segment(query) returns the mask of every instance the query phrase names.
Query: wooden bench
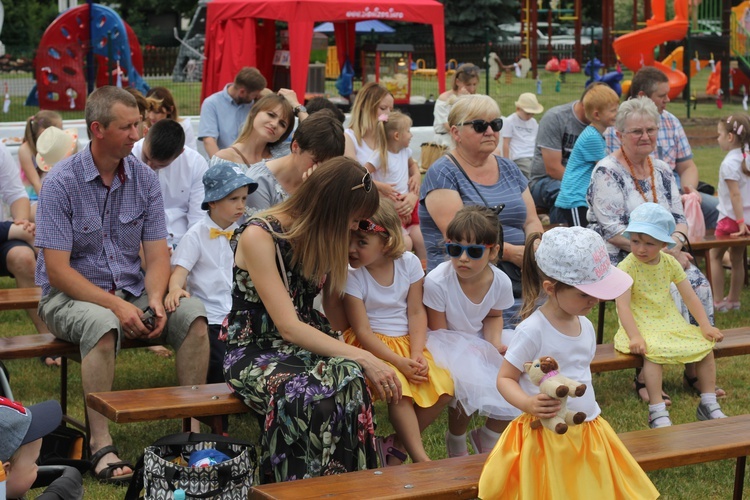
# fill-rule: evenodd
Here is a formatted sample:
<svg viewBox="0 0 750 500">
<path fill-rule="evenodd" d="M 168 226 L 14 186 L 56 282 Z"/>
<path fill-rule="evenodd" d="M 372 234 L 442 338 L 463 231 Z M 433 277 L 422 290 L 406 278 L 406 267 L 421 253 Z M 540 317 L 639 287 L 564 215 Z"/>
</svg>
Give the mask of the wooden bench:
<svg viewBox="0 0 750 500">
<path fill-rule="evenodd" d="M 87 398 L 87 405 L 116 423 L 127 423 L 171 419 L 183 419 L 183 430 L 188 431 L 190 427 L 190 418 L 196 418 L 208 424 L 215 433 L 222 428 L 221 415 L 246 413 L 250 410 L 240 399 L 233 394 L 225 383 L 218 383 L 190 386 L 181 386 L 128 390 L 97 393 L 90 393 Z"/>
<path fill-rule="evenodd" d="M 84 430 L 86 425 L 67 416 L 68 374 L 68 359 L 80 361 L 80 350 L 78 345 L 61 340 L 50 333 L 44 333 L 0 338 L 0 360 L 26 359 L 40 357 L 61 357 L 60 374 L 60 403 L 65 420 Z M 147 347 L 152 344 L 143 341 L 123 338 L 121 342 L 121 349 Z"/>
<path fill-rule="evenodd" d="M 250 499 L 321 499 L 340 495 L 352 498 L 428 499 L 472 499 L 478 496 L 478 482 L 487 455 L 472 455 L 464 457 L 391 467 L 254 487 L 249 495 Z M 744 481 L 746 457 L 750 452 L 750 415 L 742 415 L 720 420 L 687 423 L 666 428 L 643 430 L 618 434 L 621 440 L 645 472 L 650 471 L 727 459 L 736 459 L 734 490 L 734 499 L 741 500 Z"/>
<path fill-rule="evenodd" d="M 25 288 L 0 289 L 0 311 L 6 310 L 27 309 L 36 309 L 41 298 L 41 288 L 37 287 Z"/>
<path fill-rule="evenodd" d="M 138 389 L 88 394 L 87 405 L 117 423 L 129 423 L 168 419 L 183 419 L 183 428 L 189 428 L 189 419 L 193 417 L 201 419 L 214 429 L 220 429 L 220 415 L 246 413 L 248 409 L 241 400 L 233 395 L 226 384 L 219 383 L 191 386 L 184 386 Z M 643 357 L 617 352 L 612 344 L 597 345 L 595 357 L 591 365 L 591 372 L 595 373 L 641 367 Z M 750 354 L 750 327 L 725 330 L 725 341 L 716 345 L 714 352 L 716 358 Z"/>
<path fill-rule="evenodd" d="M 723 236 L 717 236 L 713 234 L 707 234 L 701 241 L 691 242 L 692 251 L 694 256 L 701 257 L 705 260 L 706 266 L 705 274 L 710 284 L 711 276 L 711 264 L 709 256 L 709 252 L 712 248 L 731 247 L 735 247 L 740 246 L 745 248 L 745 252 L 743 261 L 745 262 L 744 271 L 744 283 L 748 283 L 747 251 L 746 249 L 750 242 L 750 236 L 737 237 Z"/>
</svg>

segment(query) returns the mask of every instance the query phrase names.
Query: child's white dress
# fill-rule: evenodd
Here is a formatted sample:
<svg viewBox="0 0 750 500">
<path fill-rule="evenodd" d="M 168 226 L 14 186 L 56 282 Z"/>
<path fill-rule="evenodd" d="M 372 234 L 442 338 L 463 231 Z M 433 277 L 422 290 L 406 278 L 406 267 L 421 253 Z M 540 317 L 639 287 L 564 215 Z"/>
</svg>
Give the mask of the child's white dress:
<svg viewBox="0 0 750 500">
<path fill-rule="evenodd" d="M 502 420 L 509 420 L 519 415 L 520 411 L 505 401 L 497 390 L 496 381 L 503 358 L 494 346 L 482 338 L 483 321 L 491 310 L 503 310 L 514 305 L 511 280 L 495 266 L 490 266 L 494 275 L 493 283 L 481 303 L 473 303 L 463 292 L 451 262 L 443 262 L 426 276 L 424 286 L 423 303 L 432 310 L 445 313 L 448 329 L 428 332 L 427 347 L 438 365 L 450 371 L 454 382 L 455 398 L 459 401 L 468 415 L 478 411 L 480 415 Z M 503 330 L 503 343 L 508 345 L 513 330 Z"/>
</svg>

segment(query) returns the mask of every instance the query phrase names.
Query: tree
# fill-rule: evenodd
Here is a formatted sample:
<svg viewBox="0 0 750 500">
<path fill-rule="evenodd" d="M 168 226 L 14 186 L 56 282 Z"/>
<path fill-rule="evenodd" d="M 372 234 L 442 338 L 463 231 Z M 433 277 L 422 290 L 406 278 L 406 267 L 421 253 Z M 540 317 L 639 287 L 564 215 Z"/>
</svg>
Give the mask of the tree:
<svg viewBox="0 0 750 500">
<path fill-rule="evenodd" d="M 444 5 L 447 43 L 480 43 L 485 41 L 485 28 L 489 29 L 491 38 L 496 38 L 499 33 L 498 24 L 514 20 L 514 12 L 518 10 L 518 0 L 475 0 L 471 3 L 453 0 L 441 0 Z"/>
<path fill-rule="evenodd" d="M 57 15 L 57 6 L 54 2 L 34 0 L 4 2 L 5 18 L 2 34 L 2 40 L 6 47 L 6 51 L 10 54 L 16 56 L 20 55 L 33 56 L 44 32 Z"/>
</svg>

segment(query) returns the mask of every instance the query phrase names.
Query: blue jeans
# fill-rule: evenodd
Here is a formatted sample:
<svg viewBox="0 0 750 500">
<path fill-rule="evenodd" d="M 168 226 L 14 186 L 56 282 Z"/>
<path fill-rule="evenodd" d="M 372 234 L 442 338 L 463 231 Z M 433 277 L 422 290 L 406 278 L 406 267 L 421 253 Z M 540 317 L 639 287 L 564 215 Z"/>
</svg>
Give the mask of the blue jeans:
<svg viewBox="0 0 750 500">
<path fill-rule="evenodd" d="M 551 223 L 565 223 L 565 218 L 560 209 L 555 206 L 555 202 L 560 189 L 561 181 L 547 176 L 540 179 L 531 187 L 530 191 L 534 202 L 537 207 L 548 208 Z"/>
</svg>

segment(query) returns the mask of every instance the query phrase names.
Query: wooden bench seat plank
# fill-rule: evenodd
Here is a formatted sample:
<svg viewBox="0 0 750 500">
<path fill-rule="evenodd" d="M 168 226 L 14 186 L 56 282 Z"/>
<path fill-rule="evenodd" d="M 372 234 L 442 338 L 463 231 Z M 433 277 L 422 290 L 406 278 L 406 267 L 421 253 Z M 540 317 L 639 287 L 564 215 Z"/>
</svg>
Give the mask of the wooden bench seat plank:
<svg viewBox="0 0 750 500">
<path fill-rule="evenodd" d="M 36 309 L 41 298 L 41 288 L 37 287 L 29 288 L 0 289 L 0 310 L 32 309 Z"/>
<path fill-rule="evenodd" d="M 57 339 L 50 333 L 37 334 L 0 338 L 0 359 L 4 360 L 19 359 L 25 359 L 42 356 L 70 356 L 78 354 L 81 351 L 77 345 Z"/>
<path fill-rule="evenodd" d="M 472 455 L 464 457 L 364 471 L 254 487 L 250 494 L 250 499 L 275 499 L 279 498 L 320 499 L 346 494 L 349 498 L 376 498 L 399 499 L 414 498 L 459 499 L 476 498 L 478 491 L 478 481 L 487 455 Z M 642 468 L 647 471 L 742 457 L 750 453 L 750 415 L 742 415 L 720 420 L 683 424 L 665 428 L 635 431 L 619 434 L 620 438 Z"/>
<path fill-rule="evenodd" d="M 597 344 L 595 357 L 591 364 L 591 369 L 592 373 L 596 373 L 641 367 L 643 363 L 642 357 L 628 354 L 621 353 L 615 350 L 613 344 Z M 742 327 L 733 329 L 721 330 L 724 335 L 724 340 L 716 344 L 713 355 L 717 358 L 750 354 L 750 327 Z"/>
<path fill-rule="evenodd" d="M 750 413 L 722 419 L 700 422 L 692 422 L 664 428 L 623 433 L 619 437 L 644 470 L 648 471 L 695 464 L 750 455 Z"/>
<path fill-rule="evenodd" d="M 225 383 L 184 386 L 128 390 L 88 394 L 87 405 L 116 423 L 127 423 L 156 420 L 179 419 L 241 413 L 249 412 L 248 408 L 239 398 L 232 394 Z"/>
</svg>

